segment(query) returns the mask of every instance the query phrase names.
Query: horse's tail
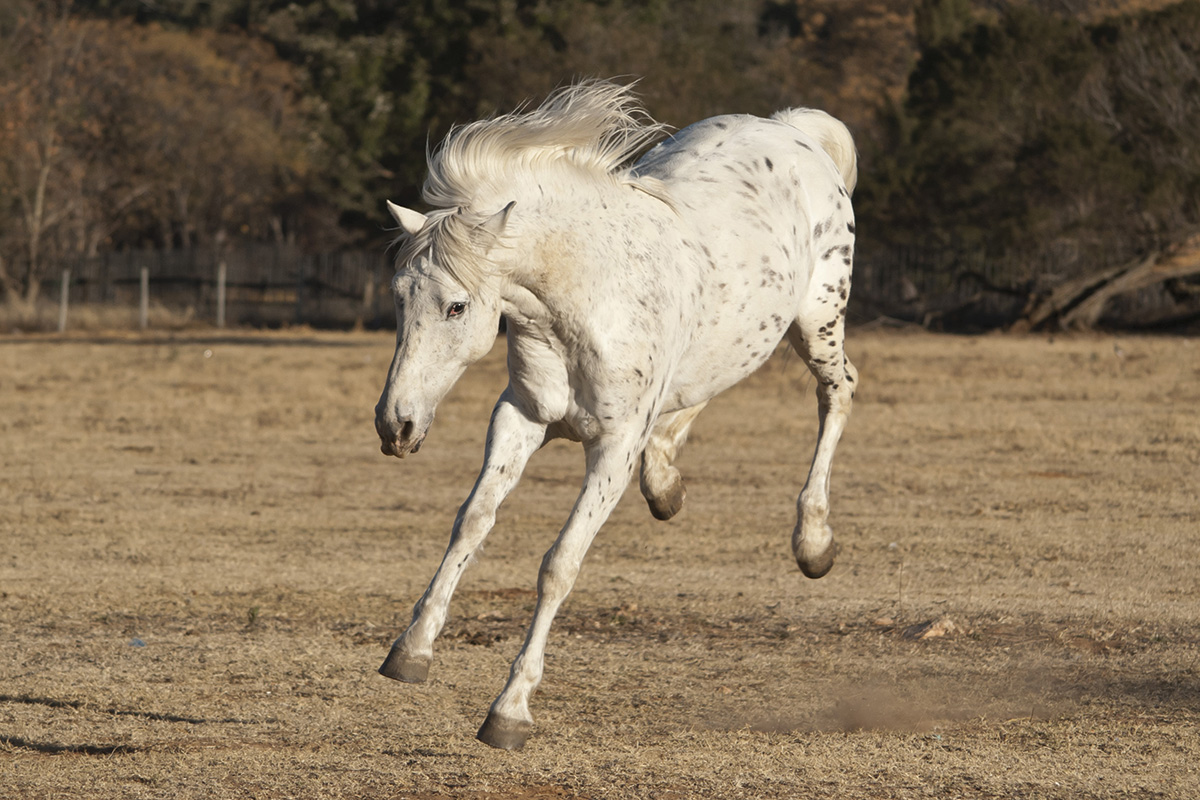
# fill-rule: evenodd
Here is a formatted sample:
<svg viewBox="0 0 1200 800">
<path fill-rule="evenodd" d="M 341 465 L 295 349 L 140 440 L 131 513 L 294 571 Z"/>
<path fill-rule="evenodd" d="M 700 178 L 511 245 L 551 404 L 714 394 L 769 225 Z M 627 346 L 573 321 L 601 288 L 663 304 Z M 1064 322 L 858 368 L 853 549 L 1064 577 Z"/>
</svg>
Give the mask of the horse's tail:
<svg viewBox="0 0 1200 800">
<path fill-rule="evenodd" d="M 844 124 L 832 116 L 820 110 L 803 108 L 794 108 L 776 112 L 771 118 L 788 124 L 814 137 L 832 159 L 840 171 L 847 191 L 853 193 L 857 180 L 857 152 L 851 134 Z"/>
</svg>

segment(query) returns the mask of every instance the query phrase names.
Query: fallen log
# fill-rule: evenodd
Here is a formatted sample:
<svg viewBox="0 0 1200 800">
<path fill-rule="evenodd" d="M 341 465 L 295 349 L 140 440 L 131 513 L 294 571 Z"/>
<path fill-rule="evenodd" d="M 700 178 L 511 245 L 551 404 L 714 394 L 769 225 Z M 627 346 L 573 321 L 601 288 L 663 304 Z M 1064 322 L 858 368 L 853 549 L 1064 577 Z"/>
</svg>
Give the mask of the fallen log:
<svg viewBox="0 0 1200 800">
<path fill-rule="evenodd" d="M 1022 317 L 1012 328 L 1017 331 L 1051 328 L 1059 330 L 1085 330 L 1093 328 L 1102 317 L 1109 302 L 1116 297 L 1161 283 L 1200 276 L 1200 234 L 1196 234 L 1163 251 L 1157 251 L 1139 260 L 1067 281 L 1045 294 L 1031 298 Z"/>
</svg>

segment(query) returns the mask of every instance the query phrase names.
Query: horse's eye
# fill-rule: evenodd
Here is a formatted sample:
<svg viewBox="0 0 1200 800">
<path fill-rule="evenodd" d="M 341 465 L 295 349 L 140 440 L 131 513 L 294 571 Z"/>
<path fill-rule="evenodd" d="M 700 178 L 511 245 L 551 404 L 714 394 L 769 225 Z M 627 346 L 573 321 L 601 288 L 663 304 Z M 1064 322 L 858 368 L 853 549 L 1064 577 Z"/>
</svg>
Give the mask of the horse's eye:
<svg viewBox="0 0 1200 800">
<path fill-rule="evenodd" d="M 465 312 L 466 304 L 462 302 L 453 302 L 448 308 L 446 314 L 447 318 L 452 318 L 460 316 Z"/>
</svg>

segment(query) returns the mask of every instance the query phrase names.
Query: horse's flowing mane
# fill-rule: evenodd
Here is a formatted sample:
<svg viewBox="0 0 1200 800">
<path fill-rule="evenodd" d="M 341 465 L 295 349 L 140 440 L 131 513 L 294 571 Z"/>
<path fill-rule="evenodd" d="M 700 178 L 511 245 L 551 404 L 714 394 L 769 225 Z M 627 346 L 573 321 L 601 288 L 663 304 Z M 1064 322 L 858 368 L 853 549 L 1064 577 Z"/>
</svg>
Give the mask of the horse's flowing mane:
<svg viewBox="0 0 1200 800">
<path fill-rule="evenodd" d="M 587 80 L 557 90 L 535 110 L 517 112 L 453 128 L 439 147 L 428 156 L 428 175 L 423 187 L 423 199 L 435 208 L 456 208 L 483 213 L 496 211 L 506 203 L 503 192 L 511 192 L 517 172 L 554 164 L 567 164 L 601 178 L 635 182 L 623 164 L 665 129 L 642 109 L 630 87 L 603 80 Z M 479 202 L 498 202 L 497 208 L 480 208 Z"/>
<path fill-rule="evenodd" d="M 423 187 L 423 199 L 434 208 L 425 227 L 415 236 L 401 236 L 397 264 L 404 265 L 428 248 L 438 256 L 439 266 L 465 287 L 475 287 L 496 267 L 483 257 L 494 242 L 479 235 L 479 226 L 511 201 L 521 186 L 534 187 L 529 178 L 536 171 L 549 176 L 555 168 L 567 167 L 587 179 L 625 183 L 661 197 L 662 189 L 656 179 L 635 176 L 625 163 L 667 127 L 654 121 L 640 106 L 631 88 L 602 80 L 587 80 L 558 90 L 534 110 L 513 113 L 453 128 L 428 158 L 428 174 Z"/>
</svg>

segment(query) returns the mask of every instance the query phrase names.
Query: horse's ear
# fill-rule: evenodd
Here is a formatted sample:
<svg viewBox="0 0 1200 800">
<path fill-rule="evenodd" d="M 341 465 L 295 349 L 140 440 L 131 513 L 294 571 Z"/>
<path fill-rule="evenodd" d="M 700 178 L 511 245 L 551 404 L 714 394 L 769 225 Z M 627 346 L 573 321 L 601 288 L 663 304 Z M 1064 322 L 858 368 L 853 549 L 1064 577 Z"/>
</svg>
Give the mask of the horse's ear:
<svg viewBox="0 0 1200 800">
<path fill-rule="evenodd" d="M 427 217 L 419 212 L 403 207 L 393 203 L 389 200 L 386 204 L 389 211 L 400 226 L 408 235 L 415 235 L 423 228 L 427 221 Z"/>
<path fill-rule="evenodd" d="M 478 226 L 477 230 L 485 234 L 494 242 L 502 235 L 507 225 L 511 212 L 515 205 L 515 201 L 512 201 L 501 210 L 492 216 L 487 220 Z"/>
</svg>

